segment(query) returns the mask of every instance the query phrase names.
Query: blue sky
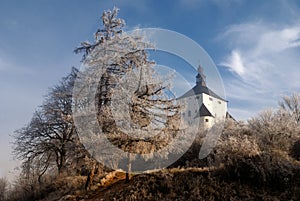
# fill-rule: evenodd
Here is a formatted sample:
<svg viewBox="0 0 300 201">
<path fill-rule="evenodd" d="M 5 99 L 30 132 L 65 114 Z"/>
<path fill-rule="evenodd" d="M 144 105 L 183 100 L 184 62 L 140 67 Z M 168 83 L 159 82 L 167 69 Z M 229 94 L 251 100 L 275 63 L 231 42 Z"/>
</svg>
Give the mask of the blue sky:
<svg viewBox="0 0 300 201">
<path fill-rule="evenodd" d="M 80 67 L 80 56 L 73 54 L 73 50 L 81 41 L 92 40 L 92 35 L 99 25 L 101 11 L 113 8 L 114 5 L 120 8 L 120 16 L 126 20 L 127 30 L 139 27 L 150 27 L 170 29 L 185 35 L 192 39 L 202 46 L 213 59 L 223 79 L 230 113 L 238 119 L 246 119 L 266 108 L 277 107 L 277 103 L 281 96 L 293 92 L 299 92 L 300 86 L 299 76 L 300 50 L 300 6 L 298 1 L 290 1 L 268 0 L 264 1 L 224 0 L 126 0 L 88 0 L 29 0 L 25 1 L 13 0 L 0 0 L 0 89 L 1 93 L 0 106 L 0 177 L 5 175 L 10 178 L 14 173 L 13 168 L 17 162 L 12 160 L 10 144 L 12 140 L 9 136 L 17 129 L 28 123 L 35 109 L 41 104 L 48 89 L 69 73 L 72 66 Z"/>
</svg>

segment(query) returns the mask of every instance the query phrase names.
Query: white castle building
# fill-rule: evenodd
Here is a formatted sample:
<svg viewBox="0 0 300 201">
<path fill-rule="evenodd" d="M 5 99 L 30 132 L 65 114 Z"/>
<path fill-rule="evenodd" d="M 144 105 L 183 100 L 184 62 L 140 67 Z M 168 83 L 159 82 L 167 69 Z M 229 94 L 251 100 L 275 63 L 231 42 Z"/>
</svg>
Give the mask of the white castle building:
<svg viewBox="0 0 300 201">
<path fill-rule="evenodd" d="M 196 122 L 205 127 L 203 128 L 210 128 L 216 123 L 220 121 L 224 121 L 227 116 L 231 116 L 227 112 L 227 101 L 219 96 L 207 87 L 206 82 L 206 77 L 203 72 L 203 68 L 199 65 L 198 72 L 196 79 L 196 85 L 192 89 L 188 91 L 180 97 L 178 99 L 179 101 L 184 102 L 185 108 L 182 114 L 185 121 L 190 125 Z"/>
</svg>

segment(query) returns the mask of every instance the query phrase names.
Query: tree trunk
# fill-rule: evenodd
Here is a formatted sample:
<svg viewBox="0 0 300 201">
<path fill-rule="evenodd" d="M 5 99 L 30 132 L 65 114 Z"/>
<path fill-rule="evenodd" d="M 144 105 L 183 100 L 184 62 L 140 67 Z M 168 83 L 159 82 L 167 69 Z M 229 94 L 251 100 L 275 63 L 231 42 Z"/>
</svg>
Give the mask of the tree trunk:
<svg viewBox="0 0 300 201">
<path fill-rule="evenodd" d="M 93 164 L 91 170 L 89 171 L 85 185 L 85 190 L 88 191 L 92 185 L 93 181 L 93 179 L 95 172 L 95 164 Z"/>
<path fill-rule="evenodd" d="M 61 151 L 60 154 L 59 162 L 58 167 L 58 174 L 60 175 L 65 172 L 66 155 L 65 151 Z"/>
<path fill-rule="evenodd" d="M 128 153 L 128 164 L 126 173 L 126 177 L 125 182 L 128 183 L 130 179 L 131 167 L 131 155 L 132 157 L 131 153 Z"/>
</svg>

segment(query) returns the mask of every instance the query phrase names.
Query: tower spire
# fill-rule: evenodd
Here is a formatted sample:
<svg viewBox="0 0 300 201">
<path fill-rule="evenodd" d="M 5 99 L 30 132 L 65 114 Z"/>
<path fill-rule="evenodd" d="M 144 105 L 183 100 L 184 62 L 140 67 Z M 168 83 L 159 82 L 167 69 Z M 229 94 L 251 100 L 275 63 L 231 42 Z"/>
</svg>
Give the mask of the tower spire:
<svg viewBox="0 0 300 201">
<path fill-rule="evenodd" d="M 205 76 L 203 67 L 200 65 L 199 65 L 198 69 L 198 73 L 196 77 L 196 85 L 206 86 L 206 76 Z"/>
</svg>

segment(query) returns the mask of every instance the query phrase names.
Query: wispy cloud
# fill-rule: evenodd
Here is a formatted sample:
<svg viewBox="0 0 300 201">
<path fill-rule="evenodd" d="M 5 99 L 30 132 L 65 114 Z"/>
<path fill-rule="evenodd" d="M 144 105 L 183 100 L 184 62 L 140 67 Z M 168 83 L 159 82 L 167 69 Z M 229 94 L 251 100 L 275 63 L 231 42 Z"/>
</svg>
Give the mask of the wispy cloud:
<svg viewBox="0 0 300 201">
<path fill-rule="evenodd" d="M 275 105 L 282 94 L 294 92 L 300 90 L 299 72 L 300 62 L 300 24 L 296 23 L 289 25 L 276 25 L 263 22 L 256 22 L 252 23 L 246 23 L 229 26 L 226 31 L 219 39 L 225 40 L 227 46 L 231 51 L 218 65 L 227 67 L 231 71 L 238 75 L 234 84 L 225 82 L 225 86 L 227 90 L 229 98 L 234 98 L 241 101 L 245 100 L 251 100 L 257 105 L 268 107 Z"/>
<path fill-rule="evenodd" d="M 245 68 L 241 57 L 239 52 L 237 50 L 233 50 L 230 56 L 223 62 L 219 65 L 227 67 L 234 72 L 235 72 L 239 75 L 243 75 L 245 72 Z"/>
</svg>

